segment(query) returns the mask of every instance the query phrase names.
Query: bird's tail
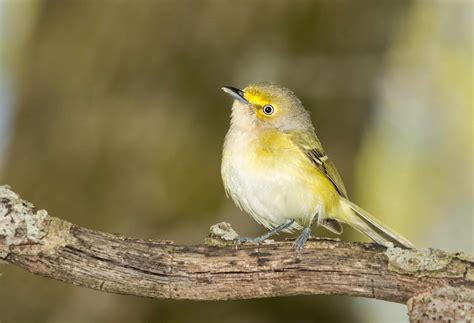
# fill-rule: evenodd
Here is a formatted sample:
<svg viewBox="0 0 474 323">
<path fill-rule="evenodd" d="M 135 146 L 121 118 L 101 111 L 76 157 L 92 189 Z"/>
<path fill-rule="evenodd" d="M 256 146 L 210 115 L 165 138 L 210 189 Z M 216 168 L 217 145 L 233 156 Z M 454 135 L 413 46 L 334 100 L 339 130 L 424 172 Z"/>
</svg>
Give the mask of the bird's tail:
<svg viewBox="0 0 474 323">
<path fill-rule="evenodd" d="M 367 212 L 347 199 L 341 198 L 342 203 L 349 208 L 350 215 L 348 215 L 350 219 L 347 224 L 351 225 L 357 230 L 366 235 L 379 244 L 390 247 L 392 244 L 399 247 L 410 249 L 414 248 L 413 244 L 409 242 L 406 238 L 396 233 L 384 225 L 382 224 Z"/>
</svg>

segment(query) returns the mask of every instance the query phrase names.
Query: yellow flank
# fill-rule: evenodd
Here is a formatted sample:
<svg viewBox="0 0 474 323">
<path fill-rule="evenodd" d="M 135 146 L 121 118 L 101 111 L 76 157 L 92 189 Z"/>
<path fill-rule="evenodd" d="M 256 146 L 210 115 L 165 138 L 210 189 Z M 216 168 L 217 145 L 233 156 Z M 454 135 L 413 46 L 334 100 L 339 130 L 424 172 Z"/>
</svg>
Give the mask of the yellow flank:
<svg viewBox="0 0 474 323">
<path fill-rule="evenodd" d="M 324 212 L 334 218 L 344 217 L 344 214 L 340 214 L 340 206 L 339 195 L 333 184 L 304 154 L 285 133 L 274 130 L 264 130 L 259 133 L 258 139 L 253 142 L 253 147 L 248 147 L 254 151 L 253 163 L 256 168 L 260 168 L 264 171 L 270 168 L 275 168 L 282 172 L 290 173 L 293 176 L 300 179 L 302 183 L 301 190 L 311 190 L 314 194 L 314 203 L 322 203 Z"/>
</svg>

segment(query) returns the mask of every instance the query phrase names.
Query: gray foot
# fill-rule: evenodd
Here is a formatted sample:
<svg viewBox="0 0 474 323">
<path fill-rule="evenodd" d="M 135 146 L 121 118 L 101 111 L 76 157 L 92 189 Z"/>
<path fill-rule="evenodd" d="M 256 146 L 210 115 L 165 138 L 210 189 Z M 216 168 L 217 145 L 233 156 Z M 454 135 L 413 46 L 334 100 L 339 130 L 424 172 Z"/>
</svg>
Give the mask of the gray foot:
<svg viewBox="0 0 474 323">
<path fill-rule="evenodd" d="M 311 232 L 311 227 L 310 229 L 309 227 L 304 229 L 299 237 L 297 238 L 293 244 L 293 246 L 296 251 L 299 251 L 303 249 L 305 243 L 310 236 Z"/>
<path fill-rule="evenodd" d="M 240 244 L 248 242 L 251 243 L 255 244 L 259 244 L 265 240 L 265 238 L 261 236 L 259 237 L 254 238 L 246 237 L 240 237 L 236 239 L 236 244 L 240 245 Z"/>
<path fill-rule="evenodd" d="M 287 220 L 286 222 L 280 225 L 272 230 L 261 236 L 254 238 L 244 237 L 240 237 L 235 240 L 235 245 L 239 245 L 243 243 L 248 242 L 256 244 L 259 244 L 265 240 L 278 233 L 286 229 L 291 226 L 294 222 L 294 220 Z"/>
</svg>

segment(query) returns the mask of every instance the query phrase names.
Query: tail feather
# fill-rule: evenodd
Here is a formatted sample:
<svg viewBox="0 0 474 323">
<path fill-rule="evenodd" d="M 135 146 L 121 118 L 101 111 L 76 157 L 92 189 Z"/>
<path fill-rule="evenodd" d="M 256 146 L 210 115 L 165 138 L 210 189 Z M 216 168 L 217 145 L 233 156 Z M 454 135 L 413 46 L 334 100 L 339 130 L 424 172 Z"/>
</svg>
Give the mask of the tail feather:
<svg viewBox="0 0 474 323">
<path fill-rule="evenodd" d="M 368 213 L 357 205 L 348 200 L 349 199 L 342 198 L 347 205 L 353 212 L 353 214 L 361 221 L 355 221 L 355 223 L 351 223 L 355 228 L 368 236 L 376 242 L 385 246 L 388 247 L 393 243 L 396 246 L 404 248 L 411 249 L 415 248 L 414 245 L 402 236 L 396 233 L 381 223 Z"/>
</svg>

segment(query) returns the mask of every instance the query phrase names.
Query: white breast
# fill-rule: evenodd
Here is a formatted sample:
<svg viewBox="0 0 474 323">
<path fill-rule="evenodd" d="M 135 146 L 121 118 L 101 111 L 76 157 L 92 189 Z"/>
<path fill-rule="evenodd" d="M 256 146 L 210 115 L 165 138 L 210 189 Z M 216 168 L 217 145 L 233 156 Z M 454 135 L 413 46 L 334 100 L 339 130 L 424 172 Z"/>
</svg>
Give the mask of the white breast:
<svg viewBox="0 0 474 323">
<path fill-rule="evenodd" d="M 295 175 L 295 168 L 299 166 L 293 164 L 291 158 L 281 162 L 266 165 L 255 161 L 255 134 L 242 128 L 232 126 L 226 137 L 224 148 L 221 172 L 226 190 L 238 206 L 247 212 L 259 223 L 270 229 L 282 224 L 289 219 L 296 220 L 293 226 L 287 231 L 298 230 L 309 225 L 321 204 L 308 184 L 308 181 L 301 177 Z"/>
</svg>

